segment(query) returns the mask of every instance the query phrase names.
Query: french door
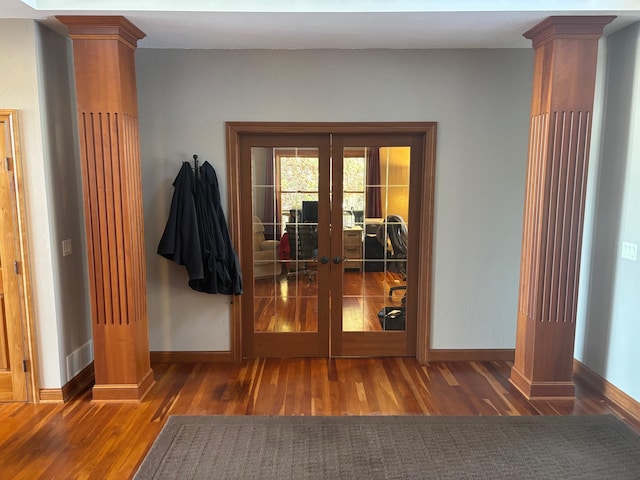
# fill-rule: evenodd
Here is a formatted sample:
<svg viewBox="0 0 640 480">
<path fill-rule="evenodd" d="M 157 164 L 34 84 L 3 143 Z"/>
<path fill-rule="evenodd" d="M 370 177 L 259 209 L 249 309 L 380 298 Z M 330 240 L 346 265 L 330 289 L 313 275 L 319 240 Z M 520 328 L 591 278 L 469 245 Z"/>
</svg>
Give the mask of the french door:
<svg viewBox="0 0 640 480">
<path fill-rule="evenodd" d="M 248 135 L 242 137 L 240 145 L 241 195 L 241 224 L 243 228 L 241 261 L 243 272 L 244 293 L 242 297 L 243 323 L 243 356 L 327 356 L 329 352 L 329 285 L 331 269 L 328 260 L 323 263 L 320 258 L 330 256 L 329 226 L 330 194 L 330 137 L 326 135 Z M 283 174 L 299 181 L 300 185 L 287 183 Z"/>
<path fill-rule="evenodd" d="M 434 128 L 427 133 L 378 128 L 349 130 L 345 124 L 333 131 L 327 124 L 280 128 L 264 123 L 255 131 L 241 132 L 248 124 L 230 124 L 230 184 L 232 204 L 231 229 L 237 237 L 244 281 L 244 293 L 234 310 L 235 344 L 243 357 L 338 356 L 415 356 L 421 344 L 426 349 L 427 342 L 430 277 L 432 186 L 425 193 L 424 184 L 433 181 L 433 159 L 427 163 L 425 147 L 433 143 Z M 423 336 L 416 342 L 419 329 Z"/>
</svg>

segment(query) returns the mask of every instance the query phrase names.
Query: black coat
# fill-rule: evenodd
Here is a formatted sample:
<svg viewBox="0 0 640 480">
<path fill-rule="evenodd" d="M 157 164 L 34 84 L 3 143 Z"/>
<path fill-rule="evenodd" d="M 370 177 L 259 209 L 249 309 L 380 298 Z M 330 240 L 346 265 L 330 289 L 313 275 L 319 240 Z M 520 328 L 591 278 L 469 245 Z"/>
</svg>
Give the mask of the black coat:
<svg viewBox="0 0 640 480">
<path fill-rule="evenodd" d="M 191 288 L 209 293 L 217 293 L 238 295 L 242 293 L 242 283 L 241 272 L 237 255 L 232 246 L 223 210 L 221 205 L 219 187 L 216 172 L 207 161 L 200 168 L 200 175 L 196 185 L 196 209 L 199 227 L 205 276 L 202 280 L 196 279 L 188 281 Z"/>
<path fill-rule="evenodd" d="M 176 256 L 180 259 L 178 263 L 186 265 L 189 276 L 189 285 L 192 289 L 203 292 L 239 295 L 242 291 L 242 277 L 237 255 L 232 246 L 220 200 L 219 188 L 215 171 L 207 161 L 199 169 L 199 178 L 195 179 L 190 164 L 184 162 L 174 184 L 175 188 L 168 222 L 158 248 L 158 253 L 176 262 Z M 175 209 L 181 212 L 182 205 L 188 205 L 188 212 L 181 215 L 173 215 L 174 203 L 178 205 Z M 179 252 L 173 251 L 170 256 L 165 253 L 177 244 L 181 247 Z M 190 189 L 188 180 L 182 181 L 183 176 L 191 179 Z M 182 189 L 183 184 L 188 188 Z M 177 238 L 181 241 L 172 240 Z"/>
<path fill-rule="evenodd" d="M 157 253 L 181 265 L 185 265 L 190 279 L 204 279 L 204 270 L 202 260 L 201 247 L 195 203 L 195 181 L 194 174 L 189 163 L 184 162 L 173 183 L 174 191 L 166 226 L 158 246 Z"/>
</svg>

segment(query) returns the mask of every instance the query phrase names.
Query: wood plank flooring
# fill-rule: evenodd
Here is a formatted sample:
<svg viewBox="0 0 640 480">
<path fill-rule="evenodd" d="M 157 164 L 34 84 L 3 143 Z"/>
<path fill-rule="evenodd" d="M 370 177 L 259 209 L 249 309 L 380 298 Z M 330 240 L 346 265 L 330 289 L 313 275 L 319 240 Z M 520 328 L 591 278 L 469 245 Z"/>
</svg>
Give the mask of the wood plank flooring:
<svg viewBox="0 0 640 480">
<path fill-rule="evenodd" d="M 310 281 L 305 274 L 294 272 L 288 275 L 254 279 L 254 315 L 256 332 L 316 332 L 318 327 L 318 286 L 316 281 Z M 402 307 L 403 290 L 389 297 L 390 288 L 405 285 L 404 281 L 399 273 L 391 272 L 365 272 L 345 271 L 343 277 L 343 296 L 341 296 L 344 331 L 354 332 L 367 331 L 383 331 L 377 313 L 385 307 Z"/>
<path fill-rule="evenodd" d="M 239 365 L 223 364 L 153 364 L 156 385 L 141 403 L 93 403 L 89 391 L 65 404 L 0 404 L 0 479 L 126 479 L 132 476 L 161 429 L 169 415 L 586 415 L 612 413 L 625 421 L 640 434 L 640 424 L 588 388 L 577 384 L 577 399 L 560 401 L 527 401 L 508 384 L 510 362 L 436 362 L 424 367 L 408 357 L 378 359 L 253 359 Z"/>
</svg>

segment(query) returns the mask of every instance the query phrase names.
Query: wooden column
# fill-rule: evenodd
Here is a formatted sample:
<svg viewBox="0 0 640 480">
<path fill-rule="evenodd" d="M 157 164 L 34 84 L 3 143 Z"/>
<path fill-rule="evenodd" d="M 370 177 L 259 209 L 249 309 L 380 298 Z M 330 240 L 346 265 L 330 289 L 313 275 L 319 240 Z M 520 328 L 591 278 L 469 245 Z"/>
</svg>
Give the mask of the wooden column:
<svg viewBox="0 0 640 480">
<path fill-rule="evenodd" d="M 145 34 L 122 16 L 57 16 L 58 20 L 68 27 L 69 35 L 73 41 L 84 201 L 93 328 L 95 379 L 93 400 L 140 400 L 154 383 L 150 362 L 146 294 L 146 282 L 140 161 L 139 154 L 138 117 L 134 53 L 138 41 Z"/>
<path fill-rule="evenodd" d="M 527 397 L 574 397 L 572 373 L 580 257 L 596 69 L 598 40 L 605 26 L 616 17 L 550 17 L 523 35 L 534 43 L 535 59 L 524 216 L 515 361 L 510 378 L 511 383 Z"/>
</svg>

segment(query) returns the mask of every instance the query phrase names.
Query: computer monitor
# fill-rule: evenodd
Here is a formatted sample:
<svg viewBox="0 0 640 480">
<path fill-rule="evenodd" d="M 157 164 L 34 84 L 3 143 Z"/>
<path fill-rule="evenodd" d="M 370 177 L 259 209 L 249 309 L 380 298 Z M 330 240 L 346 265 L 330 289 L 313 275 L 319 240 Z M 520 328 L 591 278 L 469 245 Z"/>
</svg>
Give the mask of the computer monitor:
<svg viewBox="0 0 640 480">
<path fill-rule="evenodd" d="M 318 201 L 302 201 L 302 222 L 311 223 L 318 223 Z"/>
<path fill-rule="evenodd" d="M 356 225 L 358 225 L 362 226 L 364 223 L 364 210 L 351 210 L 353 215 L 354 215 L 354 221 Z"/>
</svg>

